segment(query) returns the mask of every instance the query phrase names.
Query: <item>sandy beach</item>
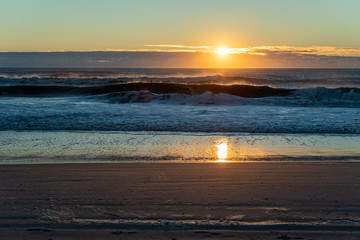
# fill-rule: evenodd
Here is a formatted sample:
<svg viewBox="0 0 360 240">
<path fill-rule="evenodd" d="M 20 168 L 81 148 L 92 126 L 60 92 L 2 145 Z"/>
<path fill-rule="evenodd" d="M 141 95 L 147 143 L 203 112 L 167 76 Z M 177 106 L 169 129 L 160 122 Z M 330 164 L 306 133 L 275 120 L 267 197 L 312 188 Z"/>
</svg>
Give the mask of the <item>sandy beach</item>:
<svg viewBox="0 0 360 240">
<path fill-rule="evenodd" d="M 243 0 L 208 1 L 124 0 L 82 1 L 0 0 L 0 185 L 0 240 L 195 240 L 214 239 L 245 240 L 360 240 L 360 31 L 356 30 L 360 22 L 360 0 L 335 1 Z"/>
<path fill-rule="evenodd" d="M 103 164 L 0 165 L 0 187 L 1 191 L 0 206 L 0 239 L 206 239 L 357 239 L 360 235 L 359 215 L 360 209 L 360 163 L 340 163 L 250 162 L 248 163 L 220 163 L 198 164 L 165 163 Z"/>
</svg>

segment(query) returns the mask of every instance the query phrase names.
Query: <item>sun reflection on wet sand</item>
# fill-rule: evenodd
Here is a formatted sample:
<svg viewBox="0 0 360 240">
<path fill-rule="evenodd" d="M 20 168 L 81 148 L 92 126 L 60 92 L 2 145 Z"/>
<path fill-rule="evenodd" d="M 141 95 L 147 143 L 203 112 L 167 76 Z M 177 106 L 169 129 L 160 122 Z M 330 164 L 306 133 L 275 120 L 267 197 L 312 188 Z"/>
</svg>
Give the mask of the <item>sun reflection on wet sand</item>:
<svg viewBox="0 0 360 240">
<path fill-rule="evenodd" d="M 228 140 L 226 139 L 221 139 L 216 142 L 216 146 L 218 150 L 217 149 L 217 154 L 218 160 L 215 161 L 218 162 L 227 162 L 228 146 Z"/>
<path fill-rule="evenodd" d="M 278 156 L 277 153 L 259 146 L 248 146 L 239 144 L 234 146 L 233 142 L 228 138 L 222 138 L 217 140 L 216 140 L 212 146 L 217 150 L 214 157 L 215 159 L 211 161 L 214 162 L 222 163 L 229 162 L 236 162 L 253 161 L 264 160 L 265 158 L 269 158 Z"/>
</svg>

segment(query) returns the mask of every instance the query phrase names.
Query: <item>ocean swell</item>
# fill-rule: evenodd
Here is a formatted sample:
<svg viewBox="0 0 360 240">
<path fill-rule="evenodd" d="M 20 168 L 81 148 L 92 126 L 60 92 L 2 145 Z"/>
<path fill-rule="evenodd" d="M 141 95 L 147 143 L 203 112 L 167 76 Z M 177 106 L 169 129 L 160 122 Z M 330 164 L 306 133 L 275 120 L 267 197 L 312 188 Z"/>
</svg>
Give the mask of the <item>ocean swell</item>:
<svg viewBox="0 0 360 240">
<path fill-rule="evenodd" d="M 95 101 L 99 101 L 111 103 L 140 103 L 155 102 L 171 104 L 197 104 L 220 105 L 242 105 L 246 104 L 261 105 L 302 106 L 352 107 L 360 107 L 360 88 L 329 88 L 321 87 L 302 89 L 295 89 L 275 88 L 267 86 L 237 85 L 200 84 L 136 82 L 123 83 L 84 87 L 76 86 L 38 86 L 34 85 L 4 86 L 0 87 L 0 95 L 4 97 L 55 97 L 82 96 Z"/>
<path fill-rule="evenodd" d="M 163 83 L 157 83 L 140 82 L 136 83 L 129 83 L 113 84 L 101 86 L 87 87 L 61 86 L 6 86 L 0 87 L 0 93 L 4 96 L 15 96 L 19 97 L 23 96 L 46 95 L 56 95 L 63 94 L 74 95 L 78 94 L 93 95 L 116 93 L 123 93 L 131 91 L 148 91 L 155 94 L 170 94 L 172 93 L 190 95 L 202 94 L 208 92 L 215 94 L 219 94 L 222 93 L 237 96 L 248 98 L 256 98 L 274 96 L 285 96 L 290 94 L 294 90 L 267 87 L 267 86 L 234 85 L 226 86 L 228 85 L 204 84 L 185 84 Z"/>
</svg>

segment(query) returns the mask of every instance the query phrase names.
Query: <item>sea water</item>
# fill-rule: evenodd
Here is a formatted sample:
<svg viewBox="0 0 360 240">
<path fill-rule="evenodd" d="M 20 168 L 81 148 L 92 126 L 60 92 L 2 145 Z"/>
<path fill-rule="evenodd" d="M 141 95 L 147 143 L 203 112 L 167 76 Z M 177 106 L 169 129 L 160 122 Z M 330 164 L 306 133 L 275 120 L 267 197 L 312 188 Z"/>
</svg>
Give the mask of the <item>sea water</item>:
<svg viewBox="0 0 360 240">
<path fill-rule="evenodd" d="M 360 69 L 0 69 L 0 163 L 110 162 L 148 162 L 167 161 L 190 162 L 230 161 L 360 161 Z M 219 142 L 226 142 L 226 159 L 219 158 L 218 148 Z"/>
</svg>

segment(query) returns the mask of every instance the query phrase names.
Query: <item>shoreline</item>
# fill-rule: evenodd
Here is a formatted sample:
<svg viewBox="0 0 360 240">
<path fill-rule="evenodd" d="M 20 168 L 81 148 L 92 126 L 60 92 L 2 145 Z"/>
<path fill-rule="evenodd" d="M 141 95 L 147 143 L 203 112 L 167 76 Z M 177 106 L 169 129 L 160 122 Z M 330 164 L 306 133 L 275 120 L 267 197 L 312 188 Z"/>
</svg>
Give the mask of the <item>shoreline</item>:
<svg viewBox="0 0 360 240">
<path fill-rule="evenodd" d="M 300 134 L 274 134 L 204 135 L 199 135 L 172 133 L 161 134 L 152 132 L 78 132 L 66 131 L 60 132 L 38 131 L 17 132 L 11 131 L 0 131 L 0 164 L 43 163 L 100 162 L 98 163 L 112 162 L 116 163 L 127 162 L 212 162 L 224 158 L 219 155 L 219 143 L 226 143 L 226 158 L 229 162 L 268 161 L 292 161 L 296 162 L 321 161 L 360 161 L 360 152 L 356 143 L 360 141 L 360 135 L 336 135 L 318 134 L 314 135 Z"/>
<path fill-rule="evenodd" d="M 2 195 L 0 199 L 0 239 L 42 239 L 74 239 L 86 236 L 86 239 L 111 239 L 121 236 L 131 239 L 149 239 L 168 236 L 178 239 L 198 239 L 209 238 L 248 239 L 255 236 L 267 238 L 292 237 L 319 239 L 355 239 L 360 233 L 360 221 L 358 215 L 360 211 L 360 187 L 359 162 L 245 162 L 241 163 L 200 163 L 196 164 L 166 163 L 149 164 L 145 163 L 122 163 L 52 164 L 0 165 L 0 187 Z"/>
<path fill-rule="evenodd" d="M 19 162 L 21 163 L 13 162 L 15 163 L 7 162 L 0 162 L 0 166 L 33 166 L 42 165 L 46 166 L 59 165 L 117 165 L 126 165 L 128 164 L 135 165 L 150 164 L 148 165 L 157 164 L 177 164 L 191 165 L 222 164 L 276 164 L 290 163 L 307 164 L 334 164 L 338 164 L 345 163 L 343 164 L 352 163 L 360 163 L 360 160 L 298 160 L 253 160 L 235 161 L 223 160 L 218 160 L 199 161 L 179 160 L 158 160 L 144 161 L 140 160 L 136 161 L 92 161 L 77 161 L 55 162 Z"/>
</svg>

